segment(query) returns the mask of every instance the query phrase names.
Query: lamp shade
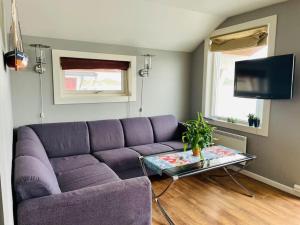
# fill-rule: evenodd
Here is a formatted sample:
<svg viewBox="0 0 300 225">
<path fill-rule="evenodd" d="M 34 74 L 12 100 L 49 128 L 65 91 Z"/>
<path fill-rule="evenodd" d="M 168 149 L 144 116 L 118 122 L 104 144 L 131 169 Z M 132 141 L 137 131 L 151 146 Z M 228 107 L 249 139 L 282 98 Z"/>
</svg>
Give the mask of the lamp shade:
<svg viewBox="0 0 300 225">
<path fill-rule="evenodd" d="M 21 70 L 22 69 L 27 67 L 28 63 L 28 57 L 24 52 L 18 51 L 16 48 L 15 50 L 7 52 L 5 55 L 5 60 L 8 67 L 13 68 L 17 71 Z"/>
</svg>

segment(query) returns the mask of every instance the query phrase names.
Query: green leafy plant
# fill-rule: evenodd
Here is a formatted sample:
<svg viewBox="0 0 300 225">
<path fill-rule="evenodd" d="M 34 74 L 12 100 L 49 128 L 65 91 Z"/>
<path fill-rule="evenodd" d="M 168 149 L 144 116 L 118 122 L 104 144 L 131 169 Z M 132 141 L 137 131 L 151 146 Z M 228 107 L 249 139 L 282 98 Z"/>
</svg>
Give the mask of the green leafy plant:
<svg viewBox="0 0 300 225">
<path fill-rule="evenodd" d="M 184 123 L 186 130 L 183 134 L 182 139 L 183 144 L 184 142 L 184 151 L 186 151 L 189 146 L 193 149 L 200 148 L 202 149 L 208 147 L 212 145 L 214 140 L 213 135 L 215 128 L 215 127 L 210 126 L 204 119 L 202 115 L 203 114 L 197 113 L 197 119 L 195 120 L 190 120 Z"/>
<path fill-rule="evenodd" d="M 255 117 L 255 115 L 250 113 L 249 115 L 248 113 L 248 119 L 253 120 Z"/>
<path fill-rule="evenodd" d="M 236 123 L 237 121 L 237 119 L 230 117 L 228 119 L 227 117 L 227 122 L 232 123 Z"/>
</svg>

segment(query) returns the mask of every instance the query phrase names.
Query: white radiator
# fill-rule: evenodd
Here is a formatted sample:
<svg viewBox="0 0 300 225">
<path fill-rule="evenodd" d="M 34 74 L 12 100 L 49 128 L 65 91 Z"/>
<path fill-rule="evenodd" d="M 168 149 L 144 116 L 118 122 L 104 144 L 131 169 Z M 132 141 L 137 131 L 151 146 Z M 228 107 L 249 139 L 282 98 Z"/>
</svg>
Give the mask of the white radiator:
<svg viewBox="0 0 300 225">
<path fill-rule="evenodd" d="M 214 137 L 218 140 L 216 140 L 214 141 L 215 145 L 223 145 L 223 146 L 237 150 L 243 153 L 246 153 L 247 137 L 231 133 L 223 131 L 217 130 L 216 129 Z"/>
</svg>

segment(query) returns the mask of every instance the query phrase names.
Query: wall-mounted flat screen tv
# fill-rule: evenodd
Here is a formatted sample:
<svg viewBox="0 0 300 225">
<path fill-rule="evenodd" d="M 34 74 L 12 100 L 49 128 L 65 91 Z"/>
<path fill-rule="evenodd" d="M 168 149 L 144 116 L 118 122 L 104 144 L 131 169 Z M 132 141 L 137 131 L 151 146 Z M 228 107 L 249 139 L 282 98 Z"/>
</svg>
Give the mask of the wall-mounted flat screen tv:
<svg viewBox="0 0 300 225">
<path fill-rule="evenodd" d="M 289 54 L 287 55 L 275 56 L 261 59 L 238 61 L 235 64 L 234 94 L 234 96 L 239 97 L 247 98 L 268 99 L 291 99 L 293 95 L 293 86 L 294 72 L 295 54 Z"/>
</svg>

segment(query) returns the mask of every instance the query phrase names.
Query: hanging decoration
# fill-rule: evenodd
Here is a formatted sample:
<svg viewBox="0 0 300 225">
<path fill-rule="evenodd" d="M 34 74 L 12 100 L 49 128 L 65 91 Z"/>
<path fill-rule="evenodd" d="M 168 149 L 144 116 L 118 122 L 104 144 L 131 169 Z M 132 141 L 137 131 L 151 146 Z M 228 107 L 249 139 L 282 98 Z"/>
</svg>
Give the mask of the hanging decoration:
<svg viewBox="0 0 300 225">
<path fill-rule="evenodd" d="M 28 57 L 24 52 L 22 41 L 22 37 L 21 33 L 20 24 L 18 18 L 16 3 L 16 0 L 12 0 L 12 5 L 11 9 L 12 17 L 12 23 L 10 29 L 9 51 L 5 55 L 5 61 L 8 67 L 13 68 L 17 71 L 18 71 L 27 67 L 28 63 Z"/>
</svg>

